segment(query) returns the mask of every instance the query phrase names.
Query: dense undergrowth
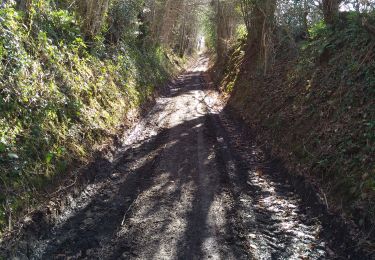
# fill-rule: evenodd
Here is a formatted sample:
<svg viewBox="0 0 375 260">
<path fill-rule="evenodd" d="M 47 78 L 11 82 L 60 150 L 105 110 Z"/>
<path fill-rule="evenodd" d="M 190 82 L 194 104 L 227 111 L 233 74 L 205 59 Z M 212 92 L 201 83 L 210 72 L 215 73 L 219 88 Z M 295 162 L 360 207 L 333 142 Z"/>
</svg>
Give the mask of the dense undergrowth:
<svg viewBox="0 0 375 260">
<path fill-rule="evenodd" d="M 234 48 L 228 64 L 221 82 L 222 89 L 231 93 L 229 104 L 240 112 L 245 119 L 257 130 L 262 141 L 266 141 L 274 154 L 281 157 L 291 171 L 307 176 L 312 181 L 316 181 L 328 208 L 342 212 L 356 221 L 370 236 L 374 236 L 375 212 L 375 50 L 375 36 L 368 32 L 361 24 L 358 15 L 349 13 L 341 23 L 333 29 L 322 22 L 314 26 L 310 31 L 311 39 L 298 43 L 297 53 L 295 48 L 287 48 L 281 43 L 275 54 L 275 60 L 272 68 L 265 76 L 262 70 L 250 65 L 252 61 L 244 52 L 247 48 L 245 44 L 238 43 Z"/>
<path fill-rule="evenodd" d="M 153 97 L 155 88 L 167 79 L 176 67 L 173 55 L 159 47 L 140 45 L 135 36 L 113 45 L 105 44 L 105 37 L 99 37 L 88 43 L 81 34 L 79 24 L 74 13 L 65 9 L 57 9 L 45 2 L 40 6 L 35 6 L 28 18 L 11 3 L 0 9 L 0 188 L 0 230 L 5 228 L 14 216 L 29 209 L 35 202 L 35 194 L 41 191 L 55 176 L 65 174 L 73 162 L 82 162 L 90 156 L 97 146 L 124 124 L 127 113 Z"/>
</svg>

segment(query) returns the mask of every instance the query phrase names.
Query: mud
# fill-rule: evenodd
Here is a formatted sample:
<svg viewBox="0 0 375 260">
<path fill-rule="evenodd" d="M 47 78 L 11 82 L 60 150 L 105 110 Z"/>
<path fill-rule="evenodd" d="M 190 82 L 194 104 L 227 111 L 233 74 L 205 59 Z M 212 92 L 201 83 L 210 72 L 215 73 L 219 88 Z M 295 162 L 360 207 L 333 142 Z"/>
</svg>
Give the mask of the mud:
<svg viewBox="0 0 375 260">
<path fill-rule="evenodd" d="M 203 76 L 208 60 L 202 57 L 193 68 L 175 80 L 169 87 L 169 93 L 157 100 L 155 106 L 145 119 L 123 137 L 122 144 L 110 159 L 92 167 L 90 175 L 96 177 L 76 196 L 67 196 L 67 206 L 51 220 L 44 213 L 34 214 L 19 236 L 2 243 L 4 258 L 33 259 L 370 259 L 371 257 L 356 250 L 350 236 L 324 208 L 309 190 L 302 191 L 286 177 L 280 165 L 266 156 L 261 147 L 256 144 L 246 126 L 226 109 L 215 91 L 207 88 Z"/>
</svg>

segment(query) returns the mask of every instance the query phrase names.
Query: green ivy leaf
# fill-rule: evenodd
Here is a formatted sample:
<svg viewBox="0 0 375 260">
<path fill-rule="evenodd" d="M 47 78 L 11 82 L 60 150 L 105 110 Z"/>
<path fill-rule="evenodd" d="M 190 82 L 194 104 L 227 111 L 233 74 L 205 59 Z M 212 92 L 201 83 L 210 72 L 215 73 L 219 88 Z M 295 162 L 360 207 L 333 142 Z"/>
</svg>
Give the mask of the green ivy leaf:
<svg viewBox="0 0 375 260">
<path fill-rule="evenodd" d="M 4 144 L 0 142 L 0 153 L 2 153 L 6 151 L 6 147 L 5 144 Z"/>
<path fill-rule="evenodd" d="M 50 164 L 54 156 L 54 154 L 50 152 L 46 154 L 48 155 L 45 156 L 45 160 L 47 164 Z"/>
</svg>

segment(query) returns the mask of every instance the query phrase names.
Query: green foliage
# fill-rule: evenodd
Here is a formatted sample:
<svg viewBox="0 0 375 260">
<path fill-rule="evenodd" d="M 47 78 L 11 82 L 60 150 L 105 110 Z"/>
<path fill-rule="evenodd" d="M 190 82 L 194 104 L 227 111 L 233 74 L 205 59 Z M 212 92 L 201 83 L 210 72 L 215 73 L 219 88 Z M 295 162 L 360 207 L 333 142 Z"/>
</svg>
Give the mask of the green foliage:
<svg viewBox="0 0 375 260">
<path fill-rule="evenodd" d="M 155 87 L 162 83 L 171 73 L 173 66 L 167 53 L 161 48 L 156 47 L 145 49 L 140 49 L 132 43 L 121 42 L 117 45 L 110 47 L 104 44 L 104 36 L 98 35 L 95 43 L 90 43 L 90 49 L 81 37 L 80 26 L 73 13 L 66 10 L 54 10 L 43 0 L 43 6 L 36 5 L 30 28 L 24 24 L 23 13 L 15 9 L 13 5 L 0 9 L 0 56 L 2 60 L 0 66 L 0 230 L 5 227 L 7 215 L 11 211 L 16 214 L 35 202 L 35 196 L 30 195 L 41 189 L 57 175 L 65 173 L 70 164 L 87 159 L 98 144 L 117 130 L 129 110 L 137 107 L 152 96 Z"/>
<path fill-rule="evenodd" d="M 318 22 L 311 27 L 309 29 L 310 38 L 315 39 L 319 36 L 326 34 L 328 31 L 328 29 L 326 23 L 325 24 L 324 20 L 322 20 Z"/>
<path fill-rule="evenodd" d="M 236 29 L 236 39 L 242 40 L 246 40 L 248 35 L 247 29 L 245 25 L 243 24 L 239 24 Z"/>
<path fill-rule="evenodd" d="M 56 45 L 58 41 L 62 41 L 67 44 L 72 42 L 78 37 L 80 37 L 80 32 L 79 27 L 75 18 L 75 15 L 71 13 L 67 10 L 59 10 L 53 11 L 51 10 L 47 15 L 44 13 L 39 13 L 34 17 L 35 21 L 34 24 L 36 31 L 43 31 L 47 33 L 48 38 L 53 40 Z"/>
<path fill-rule="evenodd" d="M 320 162 L 314 167 L 314 172 L 325 172 L 324 178 L 332 187 L 333 197 L 340 197 L 345 203 L 345 207 L 350 209 L 368 207 L 368 212 L 361 217 L 373 218 L 375 213 L 373 202 L 369 199 L 373 196 L 375 175 L 373 157 L 375 144 L 373 123 L 375 116 L 375 112 L 372 106 L 375 99 L 375 64 L 372 58 L 374 51 L 373 38 L 363 27 L 356 12 L 348 12 L 340 23 L 334 28 L 329 28 L 321 22 L 312 28 L 310 32 L 313 39 L 304 46 L 294 74 L 295 80 L 305 80 L 309 83 L 306 89 L 305 97 L 300 99 L 296 106 L 308 107 L 310 119 L 325 116 L 330 118 L 330 124 L 326 126 L 325 133 L 318 133 L 322 130 L 315 129 L 316 134 L 311 133 L 309 138 L 312 142 L 306 144 L 311 153 L 306 155 L 307 160 Z M 329 138 L 328 143 L 337 151 L 330 151 L 324 143 L 324 138 Z M 321 149 L 314 148 L 322 145 Z"/>
<path fill-rule="evenodd" d="M 200 16 L 202 20 L 201 23 L 203 27 L 202 29 L 205 37 L 206 47 L 210 50 L 214 50 L 216 49 L 217 41 L 216 27 L 215 20 L 215 15 L 214 11 L 210 8 L 204 10 L 201 16 Z"/>
<path fill-rule="evenodd" d="M 144 1 L 140 0 L 131 1 L 123 0 L 116 0 L 112 2 L 109 14 L 109 19 L 110 23 L 109 32 L 112 36 L 120 39 L 124 35 L 128 38 L 134 38 L 135 34 L 133 32 L 138 30 L 137 17 L 142 11 Z"/>
<path fill-rule="evenodd" d="M 247 33 L 243 33 L 245 34 L 240 35 L 235 43 L 234 43 L 229 52 L 231 54 L 227 61 L 225 61 L 223 74 L 226 76 L 221 80 L 220 85 L 222 87 L 220 87 L 222 91 L 229 94 L 230 93 L 234 90 L 234 88 L 237 83 L 238 76 L 241 68 L 241 65 L 243 61 L 245 53 L 243 50 L 247 37 Z"/>
</svg>

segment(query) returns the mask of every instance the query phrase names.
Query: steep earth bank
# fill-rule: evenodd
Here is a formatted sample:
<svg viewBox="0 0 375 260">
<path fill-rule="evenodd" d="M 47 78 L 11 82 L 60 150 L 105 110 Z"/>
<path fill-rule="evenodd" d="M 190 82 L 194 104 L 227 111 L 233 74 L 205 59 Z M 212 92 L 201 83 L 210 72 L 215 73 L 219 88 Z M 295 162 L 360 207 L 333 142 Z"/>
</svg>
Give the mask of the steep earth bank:
<svg viewBox="0 0 375 260">
<path fill-rule="evenodd" d="M 274 63 L 267 73 L 259 66 L 254 65 L 254 57 L 248 57 L 246 44 L 240 43 L 234 47 L 230 57 L 224 66 L 223 73 L 213 74 L 219 77 L 221 90 L 227 94 L 229 107 L 235 110 L 251 127 L 260 144 L 268 148 L 274 156 L 281 158 L 290 173 L 296 173 L 296 178 L 302 176 L 315 186 L 328 210 L 341 215 L 360 230 L 357 243 L 374 251 L 374 244 L 367 240 L 374 241 L 375 233 L 375 133 L 375 63 L 373 58 L 375 54 L 374 38 L 355 19 L 336 29 L 322 28 L 315 30 L 311 40 L 298 43 L 294 49 L 284 42 L 276 42 L 276 53 Z M 213 71 L 221 70 L 214 67 Z"/>
</svg>

